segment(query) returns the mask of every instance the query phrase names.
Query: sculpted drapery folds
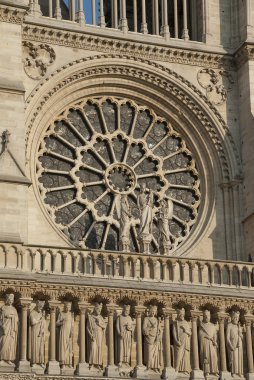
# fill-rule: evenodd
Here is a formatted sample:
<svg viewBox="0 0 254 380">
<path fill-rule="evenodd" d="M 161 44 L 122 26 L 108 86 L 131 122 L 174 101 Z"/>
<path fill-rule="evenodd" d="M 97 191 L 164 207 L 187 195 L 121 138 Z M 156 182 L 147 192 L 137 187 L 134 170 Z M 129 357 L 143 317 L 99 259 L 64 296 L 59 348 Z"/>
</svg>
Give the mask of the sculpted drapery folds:
<svg viewBox="0 0 254 380">
<path fill-rule="evenodd" d="M 199 334 L 200 346 L 200 351 L 201 365 L 205 375 L 212 374 L 218 374 L 218 365 L 217 346 L 218 348 L 217 341 L 217 328 L 214 324 L 210 322 L 210 310 L 204 310 L 203 315 L 203 320 L 200 324 Z"/>
<path fill-rule="evenodd" d="M 170 244 L 170 239 L 169 220 L 172 219 L 173 213 L 173 203 L 171 200 L 167 199 L 162 199 L 160 202 L 160 206 L 159 210 L 158 221 L 159 234 L 160 244 L 162 245 L 166 244 Z"/>
<path fill-rule="evenodd" d="M 140 213 L 140 228 L 139 232 L 140 238 L 145 237 L 151 235 L 152 232 L 153 214 L 152 210 L 153 206 L 153 193 L 146 194 L 146 185 L 145 183 L 141 183 L 140 188 L 140 193 L 137 200 Z"/>
<path fill-rule="evenodd" d="M 45 340 L 46 328 L 45 313 L 43 309 L 46 302 L 38 300 L 35 307 L 30 314 L 29 321 L 31 330 L 30 345 L 30 361 L 33 366 L 39 365 L 44 368 L 45 362 Z"/>
<path fill-rule="evenodd" d="M 226 338 L 226 342 L 228 353 L 229 364 L 230 370 L 232 375 L 237 375 L 241 377 L 243 376 L 243 333 L 242 328 L 239 321 L 239 316 L 240 316 L 239 312 L 233 311 L 231 314 L 231 322 L 227 324 Z"/>
<path fill-rule="evenodd" d="M 71 311 L 72 306 L 71 302 L 65 302 L 63 311 L 59 313 L 56 325 L 59 327 L 59 361 L 61 366 L 67 366 L 72 368 L 73 348 L 73 337 L 74 321 L 74 317 Z"/>
<path fill-rule="evenodd" d="M 5 362 L 11 365 L 15 361 L 16 357 L 16 353 L 18 330 L 18 315 L 16 310 L 13 305 L 14 299 L 14 294 L 7 294 L 5 300 L 5 305 L 1 308 L 0 319 L 0 329 L 1 327 L 0 336 L 0 360 Z"/>
<path fill-rule="evenodd" d="M 162 333 L 160 324 L 160 320 L 156 317 L 157 313 L 157 306 L 150 305 L 148 312 L 148 316 L 144 318 L 143 326 L 144 344 L 144 351 L 145 363 L 148 370 L 150 369 L 159 372 L 161 364 L 161 348 Z"/>
<path fill-rule="evenodd" d="M 118 335 L 119 343 L 119 351 L 118 364 L 120 368 L 122 365 L 129 366 L 130 366 L 131 362 L 131 356 L 132 336 L 134 328 L 132 320 L 130 314 L 130 305 L 124 305 L 122 315 L 118 316 L 116 323 L 116 330 Z"/>
<path fill-rule="evenodd" d="M 130 241 L 129 237 L 130 231 L 130 223 L 131 213 L 130 208 L 128 203 L 128 199 L 126 195 L 121 195 L 120 202 L 120 249 L 125 250 L 126 250 L 129 245 Z"/>
<path fill-rule="evenodd" d="M 191 328 L 189 324 L 185 319 L 185 310 L 186 309 L 182 308 L 177 310 L 177 317 L 175 323 L 174 321 L 173 330 L 174 345 L 175 353 L 175 370 L 178 372 L 182 372 L 188 375 L 191 371 L 190 356 L 190 348 Z"/>
<path fill-rule="evenodd" d="M 95 303 L 94 309 L 92 313 L 88 315 L 87 331 L 88 333 L 90 343 L 89 354 L 89 363 L 90 367 L 94 367 L 100 369 L 103 363 L 102 356 L 102 348 L 104 337 L 105 330 L 106 326 L 104 319 L 101 315 L 102 307 L 102 303 Z"/>
</svg>

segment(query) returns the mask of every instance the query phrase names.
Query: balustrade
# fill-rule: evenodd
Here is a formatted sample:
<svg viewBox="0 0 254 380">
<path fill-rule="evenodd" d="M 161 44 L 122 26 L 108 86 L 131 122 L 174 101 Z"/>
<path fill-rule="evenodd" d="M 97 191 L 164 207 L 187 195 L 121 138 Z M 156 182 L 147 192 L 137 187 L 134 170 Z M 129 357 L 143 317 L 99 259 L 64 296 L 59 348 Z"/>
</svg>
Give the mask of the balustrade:
<svg viewBox="0 0 254 380">
<path fill-rule="evenodd" d="M 209 287 L 244 288 L 253 288 L 254 264 L 241 262 L 235 262 L 179 258 L 167 256 L 117 252 L 70 249 L 61 249 L 42 247 L 26 247 L 25 245 L 13 244 L 2 244 L 0 247 L 0 271 L 10 270 L 51 275 L 82 276 L 108 277 L 114 279 L 118 279 L 125 278 L 131 280 L 135 280 L 182 284 L 192 284 Z"/>
<path fill-rule="evenodd" d="M 5 342 L 14 344 L 13 353 L 17 351 L 18 363 L 10 351 L 4 351 L 4 346 L 0 346 L 0 372 L 9 372 L 7 368 L 27 373 L 32 372 L 42 375 L 46 372 L 50 375 L 74 375 L 75 366 L 77 376 L 92 376 L 99 373 L 108 377 L 129 376 L 131 372 L 135 378 L 144 378 L 157 373 L 165 379 L 175 375 L 175 370 L 180 377 L 183 371 L 186 378 L 205 378 L 205 371 L 210 365 L 217 374 L 218 370 L 222 377 L 233 375 L 243 375 L 243 364 L 247 367 L 247 378 L 253 375 L 253 344 L 252 339 L 254 315 L 248 310 L 237 312 L 233 299 L 226 311 L 211 304 L 197 307 L 185 303 L 173 304 L 165 306 L 156 300 L 138 305 L 130 304 L 126 296 L 122 301 L 119 297 L 117 304 L 101 302 L 95 299 L 89 302 L 72 299 L 68 301 L 32 299 L 21 296 L 14 304 L 14 295 L 7 293 L 1 311 L 5 318 L 0 321 L 0 327 L 9 322 L 9 315 L 16 315 L 15 325 L 19 326 L 20 332 L 14 327 L 13 331 L 6 329 Z M 200 346 L 212 353 L 207 356 L 207 368 L 200 360 Z M 237 355 L 230 356 L 232 349 L 231 340 L 238 339 Z M 19 317 L 15 305 L 21 305 Z M 49 326 L 49 336 L 43 326 Z M 45 351 L 46 344 L 50 348 L 49 352 Z M 190 362 L 190 348 L 193 356 Z M 31 359 L 31 349 L 35 350 Z M 213 356 L 215 362 L 209 363 Z M 63 347 L 67 347 L 67 352 L 63 351 Z M 2 334 L 0 329 L 0 339 L 3 339 Z M 186 334 L 181 339 L 179 334 Z M 213 348 L 215 343 L 218 350 Z M 137 354 L 133 358 L 134 350 Z"/>
<path fill-rule="evenodd" d="M 44 1 L 40 0 L 32 0 L 30 3 L 30 15 L 37 17 L 45 17 L 54 18 L 62 21 L 67 20 L 74 23 L 78 23 L 83 29 L 88 26 L 118 30 L 119 32 L 128 33 L 136 33 L 153 35 L 167 40 L 171 38 L 187 40 L 202 41 L 202 37 L 206 32 L 202 31 L 203 25 L 202 18 L 205 11 L 204 2 L 200 0 L 134 0 L 110 0 L 106 1 L 100 0 L 70 0 L 66 1 L 62 0 L 48 0 Z M 199 13 L 202 8 L 202 15 Z"/>
</svg>

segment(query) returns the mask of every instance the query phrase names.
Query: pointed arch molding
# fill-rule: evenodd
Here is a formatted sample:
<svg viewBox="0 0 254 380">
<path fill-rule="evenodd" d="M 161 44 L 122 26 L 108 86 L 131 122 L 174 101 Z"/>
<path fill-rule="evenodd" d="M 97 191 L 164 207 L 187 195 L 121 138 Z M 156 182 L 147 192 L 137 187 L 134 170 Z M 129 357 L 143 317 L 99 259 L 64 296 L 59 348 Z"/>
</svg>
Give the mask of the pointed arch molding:
<svg viewBox="0 0 254 380">
<path fill-rule="evenodd" d="M 202 177 L 203 199 L 198 219 L 202 218 L 202 224 L 197 219 L 197 226 L 193 231 L 192 235 L 180 249 L 179 254 L 185 254 L 188 249 L 203 236 L 209 225 L 217 191 L 215 184 L 226 183 L 240 177 L 242 172 L 240 159 L 231 134 L 222 117 L 209 100 L 190 82 L 172 70 L 157 63 L 142 59 L 132 59 L 126 56 L 102 55 L 94 55 L 92 56 L 77 60 L 63 66 L 38 83 L 36 87 L 26 100 L 27 114 L 27 158 L 30 163 L 30 173 L 34 184 L 35 182 L 36 163 L 34 160 L 42 135 L 54 117 L 61 113 L 65 108 L 82 99 L 100 96 L 111 96 L 132 99 L 141 104 L 150 107 L 163 117 L 171 121 L 185 138 L 195 156 Z M 35 191 L 39 197 L 38 190 L 35 185 Z"/>
</svg>

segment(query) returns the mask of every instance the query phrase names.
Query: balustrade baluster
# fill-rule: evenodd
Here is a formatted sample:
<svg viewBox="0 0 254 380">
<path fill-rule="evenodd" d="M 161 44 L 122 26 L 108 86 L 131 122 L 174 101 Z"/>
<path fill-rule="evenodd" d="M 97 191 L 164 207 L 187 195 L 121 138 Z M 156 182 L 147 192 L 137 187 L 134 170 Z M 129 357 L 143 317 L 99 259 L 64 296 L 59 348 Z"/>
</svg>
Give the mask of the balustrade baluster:
<svg viewBox="0 0 254 380">
<path fill-rule="evenodd" d="M 56 6 L 54 16 L 56 19 L 62 19 L 61 9 L 60 4 L 60 0 L 56 0 Z"/>
<path fill-rule="evenodd" d="M 85 18 L 83 6 L 83 0 L 78 0 L 78 10 L 76 14 L 76 22 L 78 22 L 80 26 L 84 26 L 85 24 Z"/>
<path fill-rule="evenodd" d="M 95 25 L 96 25 L 96 7 L 95 0 L 91 0 L 92 4 L 92 24 Z"/>
<path fill-rule="evenodd" d="M 99 25 L 100 27 L 104 27 L 106 26 L 105 22 L 104 7 L 104 1 L 102 0 L 100 0 L 100 12 Z"/>
<path fill-rule="evenodd" d="M 162 34 L 163 36 L 166 40 L 169 39 L 170 35 L 169 31 L 168 18 L 168 11 L 167 0 L 163 0 L 163 12 L 162 17 L 163 21 L 162 30 Z"/>
<path fill-rule="evenodd" d="M 137 0 L 133 0 L 133 18 L 134 28 L 134 32 L 137 32 L 138 31 L 137 18 Z"/>
<path fill-rule="evenodd" d="M 178 0 L 174 0 L 174 38 L 179 38 L 178 29 Z"/>
<path fill-rule="evenodd" d="M 70 7 L 71 11 L 70 17 L 71 21 L 75 21 L 75 0 L 69 0 Z"/>
<path fill-rule="evenodd" d="M 141 33 L 145 34 L 149 33 L 148 32 L 146 17 L 146 0 L 142 0 L 142 20 L 141 29 Z"/>
<path fill-rule="evenodd" d="M 155 21 L 154 29 L 154 33 L 157 35 L 159 35 L 159 11 L 158 0 L 154 0 L 154 23 Z"/>
<path fill-rule="evenodd" d="M 53 5 L 52 0 L 48 0 L 49 2 L 48 1 L 49 7 L 49 17 L 52 18 L 53 16 Z"/>
<path fill-rule="evenodd" d="M 125 33 L 129 32 L 128 31 L 128 23 L 126 15 L 126 0 L 122 0 L 120 1 L 121 9 L 121 14 L 120 25 L 120 29 Z"/>
<path fill-rule="evenodd" d="M 183 0 L 183 26 L 182 39 L 187 40 L 189 40 L 189 34 L 187 22 L 187 0 Z"/>
</svg>

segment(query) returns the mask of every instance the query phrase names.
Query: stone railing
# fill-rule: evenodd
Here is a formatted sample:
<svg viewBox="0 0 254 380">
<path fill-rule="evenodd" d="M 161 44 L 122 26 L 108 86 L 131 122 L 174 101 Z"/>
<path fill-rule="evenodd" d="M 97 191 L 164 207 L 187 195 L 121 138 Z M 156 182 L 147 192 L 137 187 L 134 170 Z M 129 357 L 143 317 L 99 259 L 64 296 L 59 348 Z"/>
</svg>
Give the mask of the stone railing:
<svg viewBox="0 0 254 380">
<path fill-rule="evenodd" d="M 254 288 L 254 264 L 250 263 L 193 259 L 154 255 L 146 255 L 134 253 L 107 251 L 85 250 L 62 248 L 56 248 L 19 245 L 20 244 L 2 243 L 0 246 L 0 271 L 11 270 L 19 270 L 25 272 L 82 277 L 83 276 L 87 277 L 91 276 L 105 278 L 120 279 L 124 279 L 155 282 L 191 284 L 200 285 L 209 287 Z"/>
<path fill-rule="evenodd" d="M 158 40 L 169 40 L 170 38 L 186 40 L 202 41 L 203 27 L 202 17 L 205 11 L 204 1 L 200 9 L 196 2 L 190 2 L 187 0 L 154 0 L 150 1 L 144 0 L 140 1 L 134 0 L 109 0 L 105 1 L 87 0 L 71 0 L 67 1 L 59 0 L 54 1 L 48 0 L 42 2 L 38 0 L 32 0 L 30 4 L 30 13 L 32 16 L 41 17 L 63 21 L 68 21 L 71 27 L 71 23 L 80 25 L 84 29 L 88 27 L 95 27 L 97 33 L 101 27 L 104 30 L 111 30 L 116 37 L 116 32 L 121 36 L 121 33 L 131 35 L 151 35 L 156 36 Z"/>
</svg>

